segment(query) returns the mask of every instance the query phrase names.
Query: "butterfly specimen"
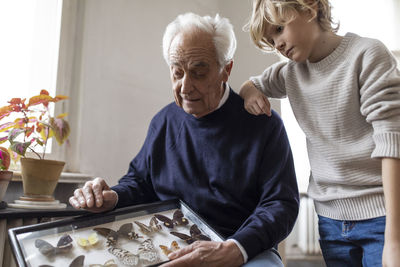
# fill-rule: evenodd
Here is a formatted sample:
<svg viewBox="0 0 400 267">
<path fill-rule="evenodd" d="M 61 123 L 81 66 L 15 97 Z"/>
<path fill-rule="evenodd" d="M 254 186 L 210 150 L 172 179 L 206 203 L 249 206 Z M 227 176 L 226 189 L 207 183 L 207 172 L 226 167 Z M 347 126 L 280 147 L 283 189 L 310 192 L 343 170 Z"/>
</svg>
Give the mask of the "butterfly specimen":
<svg viewBox="0 0 400 267">
<path fill-rule="evenodd" d="M 84 248 L 88 248 L 89 246 L 93 246 L 97 244 L 98 240 L 98 237 L 96 232 L 95 232 L 91 234 L 90 234 L 87 239 L 85 238 L 80 237 L 76 238 L 78 245 Z"/>
<path fill-rule="evenodd" d="M 138 265 L 140 259 L 141 260 L 147 262 L 154 262 L 158 260 L 158 254 L 154 247 L 154 246 L 151 239 L 147 239 L 140 244 L 138 248 L 137 254 L 133 254 L 133 253 L 124 249 L 111 246 L 108 249 L 109 252 L 120 260 L 123 264 L 127 265 L 131 265 L 135 266 Z"/>
<path fill-rule="evenodd" d="M 160 230 L 161 230 L 161 225 L 159 225 L 157 220 L 156 217 L 152 217 L 150 221 L 149 225 L 146 225 L 138 221 L 134 221 L 139 227 L 141 232 L 147 235 L 152 234 L 150 233 L 156 232 Z"/>
<path fill-rule="evenodd" d="M 187 243 L 190 244 L 196 241 L 201 240 L 207 241 L 211 241 L 211 239 L 207 236 L 203 235 L 196 224 L 193 224 L 190 228 L 190 236 L 186 234 L 171 231 L 170 234 L 171 234 L 178 237 L 183 240 Z"/>
<path fill-rule="evenodd" d="M 118 267 L 118 266 L 113 259 L 107 261 L 103 264 L 90 264 L 89 267 Z"/>
<path fill-rule="evenodd" d="M 141 243 L 138 249 L 138 254 L 140 258 L 140 259 L 149 262 L 156 262 L 154 261 L 158 260 L 158 254 L 156 249 L 155 248 L 151 239 L 147 239 Z"/>
<path fill-rule="evenodd" d="M 127 238 L 131 240 L 138 239 L 138 238 L 142 238 L 142 236 L 140 236 L 136 233 L 133 230 L 133 224 L 131 223 L 127 223 L 123 225 L 117 231 L 118 236 L 122 236 Z"/>
<path fill-rule="evenodd" d="M 159 246 L 165 255 L 168 256 L 168 254 L 169 254 L 175 251 L 180 249 L 180 248 L 177 242 L 176 241 L 172 241 L 171 245 L 170 247 L 162 245 L 159 245 Z"/>
<path fill-rule="evenodd" d="M 72 263 L 68 266 L 71 267 L 83 267 L 84 265 L 84 260 L 85 256 L 83 255 L 81 255 L 77 257 L 71 262 Z M 53 267 L 55 266 L 49 265 L 41 265 L 38 267 Z"/>
<path fill-rule="evenodd" d="M 163 215 L 159 214 L 155 214 L 154 216 L 159 220 L 163 222 L 165 226 L 169 228 L 173 228 L 175 224 L 176 225 L 186 225 L 188 224 L 188 220 L 185 218 L 184 217 L 183 213 L 178 208 L 173 214 L 173 218 L 171 219 Z"/>
<path fill-rule="evenodd" d="M 94 228 L 93 230 L 97 232 L 99 234 L 107 238 L 107 242 L 111 244 L 108 245 L 115 245 L 117 241 L 119 236 L 127 238 L 131 240 L 142 238 L 142 236 L 140 236 L 136 233 L 133 230 L 133 224 L 131 223 L 127 223 L 123 225 L 116 231 L 108 228 Z"/>
<path fill-rule="evenodd" d="M 139 256 L 134 254 L 133 253 L 129 251 L 124 249 L 111 246 L 108 249 L 109 252 L 113 255 L 118 258 L 119 261 L 126 265 L 134 266 L 138 265 L 139 261 Z"/>
<path fill-rule="evenodd" d="M 56 247 L 53 246 L 49 243 L 41 239 L 39 239 L 35 240 L 35 247 L 37 247 L 42 254 L 48 256 L 53 256 L 60 253 L 65 253 L 69 251 L 72 247 L 72 238 L 68 235 L 63 235 L 59 240 Z"/>
</svg>

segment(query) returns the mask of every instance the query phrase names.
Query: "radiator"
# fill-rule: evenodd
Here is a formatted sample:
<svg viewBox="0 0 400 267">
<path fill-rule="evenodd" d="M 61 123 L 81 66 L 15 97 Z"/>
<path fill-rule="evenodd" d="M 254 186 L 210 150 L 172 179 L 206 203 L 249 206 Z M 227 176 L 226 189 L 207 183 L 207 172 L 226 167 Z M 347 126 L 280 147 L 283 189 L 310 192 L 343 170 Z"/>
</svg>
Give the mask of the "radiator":
<svg viewBox="0 0 400 267">
<path fill-rule="evenodd" d="M 302 253 L 308 255 L 312 255 L 321 254 L 319 243 L 318 222 L 318 218 L 315 212 L 314 207 L 313 200 L 305 196 L 301 196 L 300 201 L 300 206 L 298 220 L 298 237 L 297 244 Z"/>
</svg>

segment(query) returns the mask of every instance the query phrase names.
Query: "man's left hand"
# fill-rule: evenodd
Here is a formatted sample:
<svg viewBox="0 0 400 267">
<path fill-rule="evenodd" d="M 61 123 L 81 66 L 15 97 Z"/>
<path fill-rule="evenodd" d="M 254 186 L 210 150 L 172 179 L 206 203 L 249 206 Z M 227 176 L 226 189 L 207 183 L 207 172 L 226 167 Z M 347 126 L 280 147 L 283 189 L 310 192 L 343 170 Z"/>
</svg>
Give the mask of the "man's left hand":
<svg viewBox="0 0 400 267">
<path fill-rule="evenodd" d="M 205 266 L 209 267 L 226 266 L 233 266 L 231 267 L 240 266 L 243 264 L 243 256 L 241 252 L 233 240 L 229 240 L 224 242 L 206 241 L 197 241 L 190 245 L 172 253 L 168 255 L 171 261 L 165 264 L 161 265 L 161 267 L 186 267 Z"/>
</svg>

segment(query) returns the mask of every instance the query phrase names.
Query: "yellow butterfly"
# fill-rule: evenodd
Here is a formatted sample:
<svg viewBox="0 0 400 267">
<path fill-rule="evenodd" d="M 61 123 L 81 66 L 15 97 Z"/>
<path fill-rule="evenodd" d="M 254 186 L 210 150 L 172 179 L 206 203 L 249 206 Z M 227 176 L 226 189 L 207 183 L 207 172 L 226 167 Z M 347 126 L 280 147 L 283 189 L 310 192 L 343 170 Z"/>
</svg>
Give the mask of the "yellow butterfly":
<svg viewBox="0 0 400 267">
<path fill-rule="evenodd" d="M 96 245 L 99 239 L 98 240 L 98 236 L 96 232 L 90 234 L 86 240 L 86 238 L 78 237 L 77 240 L 78 245 L 84 248 L 89 248 L 87 247 Z"/>
<path fill-rule="evenodd" d="M 169 254 L 175 251 L 180 249 L 180 248 L 177 242 L 176 241 L 172 241 L 171 246 L 169 247 L 163 245 L 159 245 L 159 246 L 162 250 L 165 255 L 168 256 L 168 254 Z"/>
</svg>

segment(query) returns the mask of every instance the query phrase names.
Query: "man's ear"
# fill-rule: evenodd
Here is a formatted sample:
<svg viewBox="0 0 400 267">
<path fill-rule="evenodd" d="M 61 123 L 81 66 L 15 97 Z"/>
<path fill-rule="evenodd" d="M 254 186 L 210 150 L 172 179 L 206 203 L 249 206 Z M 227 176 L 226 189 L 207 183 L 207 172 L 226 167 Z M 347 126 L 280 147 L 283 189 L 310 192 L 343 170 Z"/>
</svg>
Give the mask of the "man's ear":
<svg viewBox="0 0 400 267">
<path fill-rule="evenodd" d="M 232 60 L 227 64 L 225 66 L 223 72 L 223 81 L 226 82 L 227 82 L 231 72 L 233 65 L 233 60 Z"/>
</svg>

